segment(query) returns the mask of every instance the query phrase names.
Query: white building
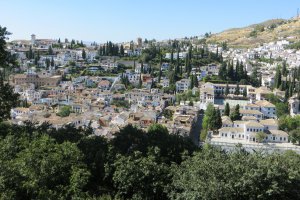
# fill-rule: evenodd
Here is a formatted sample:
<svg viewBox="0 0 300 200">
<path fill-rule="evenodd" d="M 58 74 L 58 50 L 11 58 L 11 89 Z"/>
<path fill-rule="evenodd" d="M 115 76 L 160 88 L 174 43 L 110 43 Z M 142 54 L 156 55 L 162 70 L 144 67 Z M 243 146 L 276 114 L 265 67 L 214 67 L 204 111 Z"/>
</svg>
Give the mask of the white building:
<svg viewBox="0 0 300 200">
<path fill-rule="evenodd" d="M 258 141 L 257 137 L 257 133 L 260 132 L 265 132 L 266 134 L 266 139 L 265 137 L 263 141 L 268 142 L 277 142 L 281 143 L 288 142 L 288 134 L 283 131 L 275 129 L 278 128 L 277 121 L 273 119 L 265 120 L 261 120 L 260 122 L 254 121 L 235 121 L 231 123 L 230 119 L 228 120 L 229 119 L 223 117 L 222 119 L 222 123 L 224 123 L 222 128 L 218 130 L 220 138 L 226 140 L 243 140 L 249 142 L 256 142 Z"/>
<path fill-rule="evenodd" d="M 187 91 L 190 87 L 190 83 L 191 84 L 189 79 L 181 79 L 181 80 L 176 82 L 176 91 L 179 92 L 183 92 Z"/>
<path fill-rule="evenodd" d="M 300 113 L 300 100 L 297 95 L 295 95 L 289 99 L 290 115 L 292 116 L 299 115 Z"/>
</svg>

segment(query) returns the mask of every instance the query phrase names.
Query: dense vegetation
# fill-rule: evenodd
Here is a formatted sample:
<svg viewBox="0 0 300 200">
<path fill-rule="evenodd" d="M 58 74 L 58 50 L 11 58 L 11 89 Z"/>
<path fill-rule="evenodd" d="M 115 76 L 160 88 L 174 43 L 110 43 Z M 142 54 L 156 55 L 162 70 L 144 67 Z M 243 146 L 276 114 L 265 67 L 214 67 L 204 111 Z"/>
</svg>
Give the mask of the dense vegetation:
<svg viewBox="0 0 300 200">
<path fill-rule="evenodd" d="M 300 156 L 292 152 L 281 154 L 276 153 L 269 155 L 258 153 L 249 154 L 238 147 L 236 153 L 227 153 L 206 145 L 203 149 L 197 149 L 189 139 L 176 135 L 170 135 L 166 129 L 160 125 L 152 125 L 147 132 L 128 126 L 118 132 L 112 140 L 107 140 L 102 137 L 92 135 L 92 131 L 89 127 L 77 129 L 69 125 L 57 130 L 52 128 L 47 123 L 39 126 L 27 122 L 23 126 L 0 123 L 0 199 L 137 199 L 300 199 L 300 193 L 298 189 L 300 185 Z"/>
</svg>

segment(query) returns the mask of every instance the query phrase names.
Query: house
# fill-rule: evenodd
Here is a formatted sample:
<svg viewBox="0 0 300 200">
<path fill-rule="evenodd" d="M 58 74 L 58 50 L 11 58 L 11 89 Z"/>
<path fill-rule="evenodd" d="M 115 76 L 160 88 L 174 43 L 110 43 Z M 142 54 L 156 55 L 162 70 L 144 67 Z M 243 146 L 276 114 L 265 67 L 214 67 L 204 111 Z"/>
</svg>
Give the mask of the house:
<svg viewBox="0 0 300 200">
<path fill-rule="evenodd" d="M 58 85 L 61 80 L 61 76 L 55 75 L 57 76 L 40 76 L 36 74 L 30 73 L 26 74 L 17 74 L 13 76 L 10 77 L 10 81 L 15 85 L 19 85 L 31 83 L 35 85 L 35 87 L 45 86 L 49 86 L 53 87 Z"/>
<path fill-rule="evenodd" d="M 135 73 L 140 74 L 143 67 L 143 72 L 142 73 L 146 72 L 150 69 L 150 65 L 143 63 L 143 66 L 140 62 L 136 67 L 135 69 Z"/>
<path fill-rule="evenodd" d="M 291 116 L 299 115 L 300 113 L 300 99 L 297 95 L 297 94 L 293 96 L 289 99 L 289 101 L 290 113 Z"/>
<path fill-rule="evenodd" d="M 169 68 L 169 63 L 162 63 L 161 68 L 162 71 L 167 71 Z"/>
<path fill-rule="evenodd" d="M 109 90 L 111 85 L 110 81 L 106 80 L 101 80 L 98 84 L 98 88 L 102 90 L 103 91 Z"/>
<path fill-rule="evenodd" d="M 187 91 L 190 87 L 191 82 L 190 81 L 189 79 L 181 79 L 181 80 L 176 82 L 176 91 L 179 92 L 183 92 Z"/>
<path fill-rule="evenodd" d="M 259 120 L 263 119 L 263 113 L 258 110 L 248 110 L 240 109 L 240 114 L 242 117 L 247 116 L 251 116 L 257 118 Z"/>
<path fill-rule="evenodd" d="M 259 100 L 261 101 L 257 101 L 254 103 L 260 107 L 260 112 L 262 112 L 264 116 L 264 118 L 277 118 L 276 113 L 276 109 L 275 105 L 265 100 Z"/>
<path fill-rule="evenodd" d="M 222 117 L 222 126 L 223 127 L 218 130 L 218 137 L 219 137 L 224 140 L 240 141 L 253 142 L 258 142 L 257 135 L 260 131 L 266 133 L 266 138 L 262 141 L 269 142 L 276 142 L 281 143 L 288 142 L 288 135 L 285 131 L 278 130 L 278 123 L 277 121 L 273 119 L 269 119 L 257 121 L 252 120 L 248 121 L 237 121 L 231 122 L 231 120 L 226 116 L 227 117 Z"/>
<path fill-rule="evenodd" d="M 138 83 L 138 82 L 140 78 L 140 73 L 136 73 L 132 71 L 128 70 L 126 70 L 126 71 L 123 75 L 123 77 L 127 77 L 129 81 L 129 82 L 134 84 Z"/>
<path fill-rule="evenodd" d="M 170 87 L 169 86 L 169 79 L 168 79 L 164 78 L 166 79 L 161 80 L 160 85 L 164 88 Z"/>
<path fill-rule="evenodd" d="M 255 89 L 256 99 L 256 100 L 260 101 L 258 100 L 265 100 L 269 94 L 272 94 L 272 92 L 269 88 L 265 87 L 260 87 Z"/>
<path fill-rule="evenodd" d="M 254 111 L 253 114 L 256 111 L 258 111 L 262 113 L 263 114 L 263 118 L 276 118 L 276 109 L 275 105 L 265 100 L 259 100 L 261 101 L 257 101 L 254 103 L 249 103 L 243 107 L 245 108 L 243 109 L 250 111 L 248 110 Z M 251 116 L 249 115 L 244 115 L 247 116 Z"/>
</svg>

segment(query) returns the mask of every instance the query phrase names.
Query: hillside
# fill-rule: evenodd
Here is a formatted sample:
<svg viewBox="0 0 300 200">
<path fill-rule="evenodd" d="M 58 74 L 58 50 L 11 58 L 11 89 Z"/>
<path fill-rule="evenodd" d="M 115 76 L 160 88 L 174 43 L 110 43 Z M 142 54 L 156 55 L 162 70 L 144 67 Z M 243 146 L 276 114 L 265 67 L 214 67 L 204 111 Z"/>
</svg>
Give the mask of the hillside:
<svg viewBox="0 0 300 200">
<path fill-rule="evenodd" d="M 254 24 L 243 28 L 235 28 L 226 30 L 220 33 L 214 34 L 206 40 L 210 43 L 220 43 L 226 41 L 229 46 L 236 47 L 245 47 L 243 48 L 259 46 L 259 44 L 273 41 L 284 38 L 289 40 L 294 41 L 300 38 L 300 18 L 296 19 L 287 20 L 281 19 L 274 19 L 263 22 L 258 24 Z"/>
</svg>

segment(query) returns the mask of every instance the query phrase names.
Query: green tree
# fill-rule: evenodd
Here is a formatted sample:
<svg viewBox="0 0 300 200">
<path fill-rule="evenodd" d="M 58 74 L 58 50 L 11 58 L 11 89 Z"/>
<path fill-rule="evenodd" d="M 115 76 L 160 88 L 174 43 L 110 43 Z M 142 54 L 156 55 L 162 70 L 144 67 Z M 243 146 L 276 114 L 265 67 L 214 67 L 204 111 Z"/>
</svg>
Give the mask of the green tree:
<svg viewBox="0 0 300 200">
<path fill-rule="evenodd" d="M 230 108 L 229 103 L 227 103 L 225 104 L 224 115 L 226 116 L 230 116 Z"/>
<path fill-rule="evenodd" d="M 198 79 L 196 75 L 194 75 L 194 87 L 198 88 L 199 84 Z"/>
<path fill-rule="evenodd" d="M 223 62 L 220 68 L 218 76 L 219 76 L 220 80 L 226 80 L 227 74 L 227 66 L 226 62 Z"/>
<path fill-rule="evenodd" d="M 12 108 L 16 107 L 18 103 L 18 99 L 19 95 L 14 93 L 13 89 L 9 84 L 4 82 L 5 73 L 4 69 L 11 69 L 13 64 L 15 64 L 14 58 L 6 49 L 6 39 L 9 34 L 10 34 L 6 29 L 4 26 L 3 29 L 0 25 L 0 66 L 3 70 L 3 73 L 0 68 L 0 122 L 1 122 L 7 119 L 10 119 L 10 112 Z"/>
<path fill-rule="evenodd" d="M 279 102 L 281 103 L 278 103 L 274 106 L 276 106 L 276 114 L 279 119 L 280 117 L 289 113 L 288 105 L 289 104 L 285 103 Z"/>
<path fill-rule="evenodd" d="M 229 87 L 227 82 L 225 90 L 225 95 L 227 96 L 229 93 Z"/>
<path fill-rule="evenodd" d="M 215 120 L 214 126 L 215 130 L 220 129 L 222 127 L 222 123 L 221 114 L 219 108 L 217 108 L 215 112 L 216 114 L 215 115 L 214 122 Z"/>
<path fill-rule="evenodd" d="M 300 144 L 300 129 L 298 128 L 299 129 L 295 129 L 289 132 L 289 140 L 294 144 L 298 143 L 299 146 Z"/>
<path fill-rule="evenodd" d="M 170 199 L 298 199 L 300 196 L 299 192 L 293 192 L 297 188 L 296 185 L 300 186 L 298 182 L 292 181 L 299 178 L 298 174 L 295 179 L 292 174 L 299 172 L 299 167 L 295 162 L 300 161 L 300 157 L 296 153 L 290 152 L 283 154 L 273 154 L 269 155 L 257 153 L 250 154 L 238 148 L 236 152 L 226 153 L 208 146 L 205 146 L 202 151 L 198 152 L 192 157 L 187 158 L 180 166 L 174 169 L 171 190 L 169 194 Z"/>
<path fill-rule="evenodd" d="M 228 66 L 227 72 L 228 80 L 234 80 L 234 74 L 233 63 L 231 62 L 230 63 L 229 61 Z"/>
<path fill-rule="evenodd" d="M 195 82 L 194 77 L 192 74 L 190 77 L 190 83 L 189 87 L 191 90 L 194 86 L 194 80 Z"/>
<path fill-rule="evenodd" d="M 160 83 L 162 74 L 162 55 L 160 52 L 160 57 L 159 68 L 158 81 L 158 83 Z"/>
<path fill-rule="evenodd" d="M 287 64 L 285 60 L 284 60 L 282 64 L 282 73 L 281 74 L 286 77 L 287 75 Z"/>
<path fill-rule="evenodd" d="M 262 142 L 264 141 L 267 136 L 267 134 L 263 132 L 259 131 L 261 132 L 256 133 L 255 138 L 256 136 L 257 141 L 261 143 Z"/>
<path fill-rule="evenodd" d="M 124 47 L 121 43 L 120 50 L 120 55 L 123 56 L 124 56 Z"/>
<path fill-rule="evenodd" d="M 86 54 L 85 49 L 82 49 L 82 57 L 85 61 L 86 57 Z"/>
<path fill-rule="evenodd" d="M 247 90 L 248 89 L 244 88 L 243 93 L 243 97 L 247 97 Z"/>
<path fill-rule="evenodd" d="M 235 95 L 239 95 L 240 93 L 239 83 L 238 82 L 234 93 Z"/>
<path fill-rule="evenodd" d="M 234 110 L 230 115 L 230 117 L 232 121 L 239 120 L 241 119 L 241 116 L 239 111 L 240 107 L 239 104 L 237 104 Z"/>
<path fill-rule="evenodd" d="M 250 81 L 253 86 L 258 87 L 260 84 L 258 78 L 259 77 L 258 68 L 259 67 L 255 66 L 254 65 L 253 70 L 250 76 Z"/>
<path fill-rule="evenodd" d="M 52 56 L 51 61 L 51 63 L 50 63 L 53 68 L 55 64 L 54 62 L 54 58 Z"/>
<path fill-rule="evenodd" d="M 63 106 L 57 114 L 58 116 L 62 117 L 66 117 L 70 115 L 71 111 L 71 107 L 69 106 Z"/>
<path fill-rule="evenodd" d="M 50 62 L 49 58 L 46 58 L 46 67 L 48 70 L 50 66 Z"/>
<path fill-rule="evenodd" d="M 4 83 L 3 79 L 0 76 L 0 122 L 4 121 L 5 120 L 10 119 L 10 110 L 18 105 L 19 94 L 15 93 L 14 94 L 13 88 L 8 83 Z"/>
<path fill-rule="evenodd" d="M 281 72 L 279 66 L 278 66 L 276 70 L 275 78 L 273 79 L 275 79 L 274 82 L 275 88 L 279 88 L 281 84 Z"/>
<path fill-rule="evenodd" d="M 150 155 L 146 157 L 142 156 L 141 152 L 136 152 L 131 156 L 127 157 L 123 156 L 118 156 L 114 164 L 115 171 L 113 175 L 113 181 L 116 188 L 118 188 L 118 195 L 126 199 L 165 199 L 167 195 L 165 188 L 170 180 L 170 178 L 168 175 L 168 167 L 164 164 L 160 164 L 156 162 L 155 155 L 159 150 L 154 148 L 154 155 Z"/>
<path fill-rule="evenodd" d="M 51 44 L 48 48 L 48 55 L 53 55 L 54 54 Z"/>
<path fill-rule="evenodd" d="M 214 130 L 215 128 L 214 119 L 215 121 L 216 114 L 215 110 L 213 106 L 213 104 L 209 103 L 211 104 L 208 104 L 206 111 L 205 111 L 203 120 L 202 124 L 202 128 L 205 130 Z"/>
</svg>

